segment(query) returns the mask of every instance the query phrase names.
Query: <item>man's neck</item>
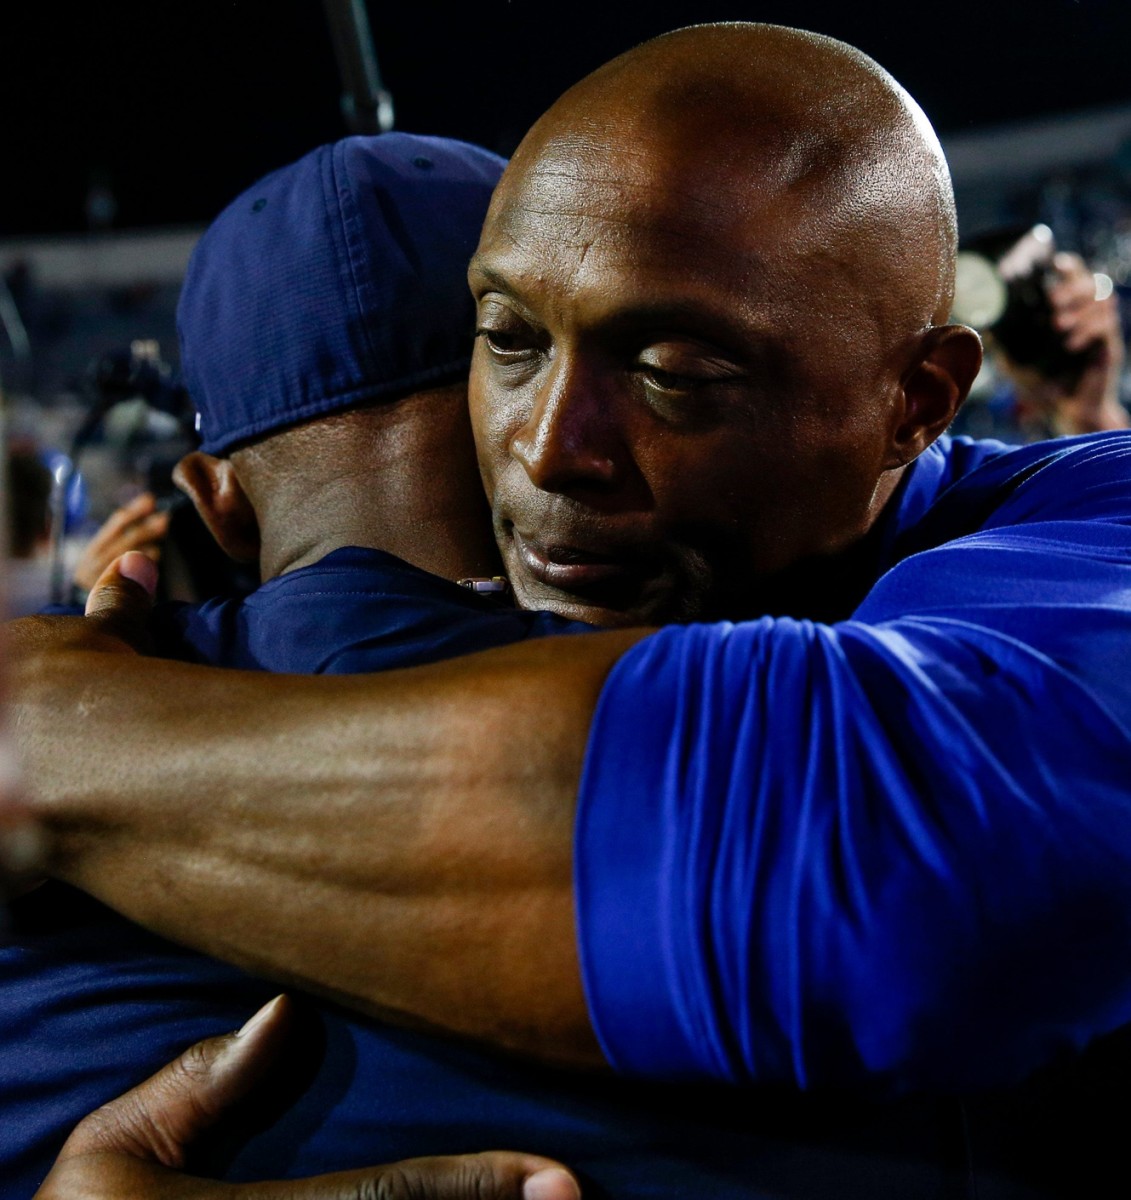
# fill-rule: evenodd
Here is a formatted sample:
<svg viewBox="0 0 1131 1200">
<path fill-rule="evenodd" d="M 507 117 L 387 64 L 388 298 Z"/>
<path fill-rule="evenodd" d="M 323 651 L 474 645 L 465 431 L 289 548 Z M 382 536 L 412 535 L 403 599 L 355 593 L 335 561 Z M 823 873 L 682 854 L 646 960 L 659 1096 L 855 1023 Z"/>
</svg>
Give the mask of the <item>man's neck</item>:
<svg viewBox="0 0 1131 1200">
<path fill-rule="evenodd" d="M 277 522 L 264 535 L 260 564 L 263 581 L 313 564 L 339 548 L 352 546 L 384 551 L 445 579 L 498 574 L 502 570 L 489 529 L 489 514 L 485 502 L 449 504 L 446 497 L 411 485 L 393 489 L 374 487 L 372 477 L 356 480 L 341 478 L 305 500 L 306 514 L 301 526 Z"/>
<path fill-rule="evenodd" d="M 769 581 L 749 588 L 752 605 L 740 614 L 745 618 L 767 614 L 831 623 L 848 618 L 863 600 L 875 582 L 882 558 L 885 532 L 898 504 L 899 486 L 909 467 L 904 466 L 885 473 L 878 484 L 869 511 L 867 525 L 856 539 L 840 547 L 802 559 Z M 727 616 L 734 617 L 740 610 L 737 602 L 733 602 Z"/>
<path fill-rule="evenodd" d="M 260 459 L 249 482 L 261 534 L 260 575 L 265 580 L 315 563 L 333 551 L 346 546 L 380 549 L 445 579 L 502 572 L 475 461 L 463 388 L 445 388 L 315 422 L 274 447 L 272 459 Z"/>
</svg>

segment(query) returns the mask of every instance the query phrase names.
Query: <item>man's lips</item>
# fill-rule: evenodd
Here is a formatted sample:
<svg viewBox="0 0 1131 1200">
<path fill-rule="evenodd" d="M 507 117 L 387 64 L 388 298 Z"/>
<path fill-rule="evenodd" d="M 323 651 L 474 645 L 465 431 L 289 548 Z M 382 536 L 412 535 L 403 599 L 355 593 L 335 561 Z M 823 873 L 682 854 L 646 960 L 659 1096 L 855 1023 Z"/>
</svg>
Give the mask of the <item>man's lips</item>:
<svg viewBox="0 0 1131 1200">
<path fill-rule="evenodd" d="M 513 537 L 515 546 L 528 574 L 537 581 L 550 587 L 568 592 L 576 592 L 623 580 L 632 573 L 632 567 L 625 558 L 599 553 L 568 544 L 548 543 L 525 537 L 514 530 Z"/>
</svg>

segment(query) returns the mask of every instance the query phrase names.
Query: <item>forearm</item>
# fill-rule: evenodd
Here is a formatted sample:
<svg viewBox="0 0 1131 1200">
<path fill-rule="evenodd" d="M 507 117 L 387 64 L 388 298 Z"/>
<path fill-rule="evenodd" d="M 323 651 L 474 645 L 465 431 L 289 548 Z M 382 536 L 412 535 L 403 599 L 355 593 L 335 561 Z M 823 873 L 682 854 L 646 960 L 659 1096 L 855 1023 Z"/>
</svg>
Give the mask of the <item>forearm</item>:
<svg viewBox="0 0 1131 1200">
<path fill-rule="evenodd" d="M 301 678 L 225 672 L 85 651 L 24 657 L 16 663 L 16 730 L 36 810 L 56 839 L 54 872 L 158 931 L 254 970 L 324 990 L 357 1007 L 462 1033 L 526 1052 L 578 1062 L 597 1059 L 579 979 L 571 886 L 573 812 L 591 714 L 608 668 L 640 634 L 612 634 L 528 644 L 436 666 L 363 678 Z"/>
</svg>

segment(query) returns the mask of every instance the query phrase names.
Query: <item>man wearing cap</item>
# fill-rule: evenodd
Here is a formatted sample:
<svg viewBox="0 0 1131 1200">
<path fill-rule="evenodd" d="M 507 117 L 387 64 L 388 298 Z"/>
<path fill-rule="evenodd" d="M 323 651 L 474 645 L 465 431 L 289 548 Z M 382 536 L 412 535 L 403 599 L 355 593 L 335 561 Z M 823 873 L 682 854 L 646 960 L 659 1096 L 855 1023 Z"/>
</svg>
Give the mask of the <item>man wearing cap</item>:
<svg viewBox="0 0 1131 1200">
<path fill-rule="evenodd" d="M 180 464 L 177 474 L 222 546 L 238 558 L 261 564 L 264 585 L 251 595 L 222 603 L 165 606 L 155 614 L 150 631 L 158 652 L 209 664 L 295 671 L 374 670 L 504 643 L 526 635 L 540 618 L 497 607 L 447 579 L 498 572 L 466 419 L 466 380 L 473 313 L 463 276 L 503 160 L 465 143 L 397 134 L 378 139 L 354 138 L 318 150 L 262 180 L 233 203 L 205 234 L 194 254 L 178 313 L 184 364 L 198 410 L 203 446 Z M 5 1116 L 0 1148 L 0 1195 L 28 1197 L 78 1118 L 138 1081 L 190 1041 L 234 1028 L 277 990 L 230 967 L 163 942 L 69 888 L 50 883 L 14 904 L 9 932 L 0 949 L 0 1100 Z M 291 1161 L 303 1172 L 321 1169 L 327 1149 L 312 1136 L 341 1101 L 343 1113 L 372 1103 L 370 1096 L 345 1097 L 358 1050 L 381 1057 L 363 1022 L 348 1022 L 327 1008 L 313 1024 L 329 1044 L 319 1090 L 249 1158 L 261 1175 L 275 1174 Z M 397 1046 L 385 1057 L 398 1066 L 412 1052 Z M 344 1121 L 326 1136 L 343 1137 Z M 437 447 L 447 469 L 436 472 Z"/>
<path fill-rule="evenodd" d="M 220 215 L 195 251 L 178 310 L 184 365 L 199 412 L 203 446 L 180 464 L 177 475 L 225 550 L 261 565 L 264 584 L 249 596 L 201 605 L 167 605 L 156 612 L 150 629 L 158 652 L 217 665 L 306 672 L 371 671 L 459 654 L 531 635 L 579 628 L 557 618 L 502 607 L 449 580 L 499 572 L 467 423 L 466 384 L 473 312 L 463 276 L 503 161 L 476 147 L 443 139 L 394 134 L 327 145 L 261 181 Z M 0 1149 L 0 1196 L 28 1197 L 76 1122 L 197 1038 L 234 1029 L 277 989 L 234 968 L 163 942 L 70 888 L 52 882 L 15 903 L 0 955 L 0 1106 L 5 1114 Z M 488 1102 L 465 1057 L 449 1069 L 429 1038 L 393 1033 L 325 1005 L 311 1009 L 305 1035 L 325 1045 L 313 1077 L 301 1080 L 302 1100 L 262 1137 L 230 1136 L 205 1164 L 238 1177 L 304 1173 L 352 1164 L 361 1143 L 369 1159 L 393 1159 L 439 1147 L 430 1131 L 454 1127 Z M 491 1091 L 493 1143 L 503 1141 L 508 1120 L 528 1136 L 548 1124 L 550 1090 L 536 1072 L 499 1072 Z M 403 1133 L 388 1132 L 392 1094 Z"/>
<path fill-rule="evenodd" d="M 487 584 L 501 571 L 476 466 L 465 407 L 474 313 L 464 275 L 490 195 L 504 164 L 497 156 L 465 143 L 396 133 L 377 139 L 345 139 L 264 178 L 231 204 L 210 227 L 192 256 L 178 308 L 183 377 L 197 410 L 201 447 L 178 464 L 176 478 L 221 546 L 235 560 L 257 564 L 263 584 L 251 597 L 161 610 L 154 628 L 158 653 L 224 666 L 288 672 L 341 674 L 418 664 L 570 627 L 567 622 L 493 603 L 455 580 Z"/>
<path fill-rule="evenodd" d="M 1131 442 L 1116 433 L 1022 449 L 940 439 L 981 361 L 976 336 L 946 322 L 952 283 L 955 217 L 945 165 L 923 113 L 877 65 L 841 43 L 776 27 L 733 25 L 678 31 L 617 59 L 569 91 L 528 134 L 495 194 L 471 273 L 480 321 L 470 400 L 481 465 L 508 574 L 522 602 L 622 628 L 585 638 L 536 641 L 425 669 L 355 680 L 229 676 L 117 654 L 84 693 L 88 725 L 66 764 L 45 751 L 88 650 L 32 651 L 18 664 L 20 730 L 40 787 L 38 810 L 63 836 L 57 870 L 142 921 L 245 963 L 326 986 L 354 1003 L 539 1056 L 654 1078 L 945 1092 L 1013 1081 L 1131 1019 L 1131 795 L 1131 696 L 1125 664 L 1131 629 Z M 1072 1145 L 996 1194 L 1098 1194 L 1081 1176 L 1102 1161 Z M 829 1194 L 829 1180 L 804 1177 L 808 1153 L 750 1178 L 793 1195 Z M 927 1195 L 916 1183 L 872 1176 L 874 1155 L 856 1159 L 860 1194 Z M 116 747 L 139 748 L 124 779 L 99 758 L 123 711 L 130 723 Z M 189 795 L 213 818 L 206 838 L 179 813 Z M 254 879 L 241 869 L 250 843 L 273 849 Z M 193 689 L 201 709 L 157 701 L 171 689 Z M 638 626 L 673 620 L 715 620 L 652 632 Z"/>
</svg>

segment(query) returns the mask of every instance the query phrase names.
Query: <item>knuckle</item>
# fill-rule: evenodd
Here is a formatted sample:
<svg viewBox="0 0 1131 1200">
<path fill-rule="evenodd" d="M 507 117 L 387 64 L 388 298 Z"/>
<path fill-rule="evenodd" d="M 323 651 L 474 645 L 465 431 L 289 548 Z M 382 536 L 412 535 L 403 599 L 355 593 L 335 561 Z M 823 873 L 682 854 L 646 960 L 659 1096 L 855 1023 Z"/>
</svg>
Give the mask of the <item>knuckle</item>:
<svg viewBox="0 0 1131 1200">
<path fill-rule="evenodd" d="M 194 1043 L 184 1051 L 178 1061 L 182 1080 L 186 1083 L 195 1085 L 208 1078 L 219 1048 L 218 1043 L 224 1039 L 212 1038 Z"/>
<path fill-rule="evenodd" d="M 159 1157 L 163 1159 L 170 1153 L 170 1140 L 165 1129 L 154 1117 L 144 1099 L 135 1092 L 130 1092 L 89 1114 L 80 1125 L 83 1142 L 87 1147 L 112 1152 L 123 1152 L 139 1158 Z"/>
<path fill-rule="evenodd" d="M 417 1200 L 422 1195 L 419 1186 L 419 1176 L 413 1171 L 397 1166 L 392 1166 L 382 1171 L 380 1175 L 361 1181 L 356 1200 Z"/>
<path fill-rule="evenodd" d="M 498 1200 L 512 1193 L 507 1187 L 506 1173 L 493 1156 L 480 1154 L 472 1156 L 467 1156 L 461 1160 L 461 1179 L 466 1195 L 474 1200 Z"/>
<path fill-rule="evenodd" d="M 456 1200 L 500 1200 L 509 1195 L 490 1160 L 478 1155 L 467 1155 L 454 1158 L 430 1159 L 420 1163 L 396 1164 L 383 1168 L 379 1175 L 368 1177 L 359 1182 L 353 1200 L 441 1200 L 444 1196 Z"/>
<path fill-rule="evenodd" d="M 226 1038 L 214 1038 L 196 1043 L 188 1048 L 177 1062 L 169 1081 L 179 1101 L 191 1114 L 194 1125 L 209 1121 L 219 1110 L 219 1104 L 211 1086 L 215 1061 Z"/>
</svg>

